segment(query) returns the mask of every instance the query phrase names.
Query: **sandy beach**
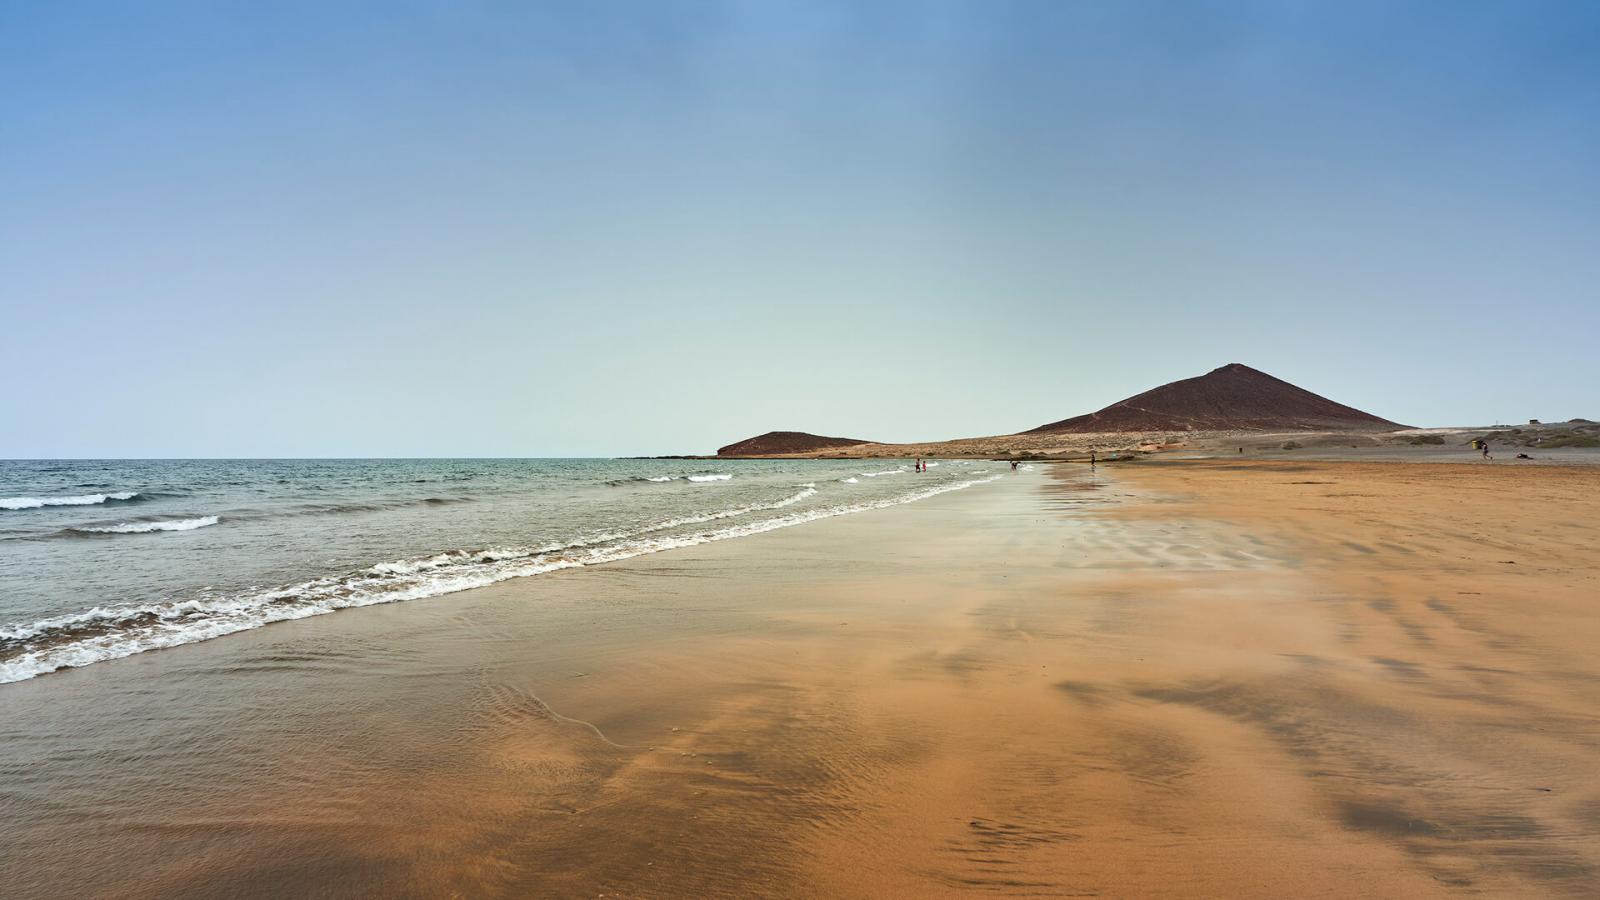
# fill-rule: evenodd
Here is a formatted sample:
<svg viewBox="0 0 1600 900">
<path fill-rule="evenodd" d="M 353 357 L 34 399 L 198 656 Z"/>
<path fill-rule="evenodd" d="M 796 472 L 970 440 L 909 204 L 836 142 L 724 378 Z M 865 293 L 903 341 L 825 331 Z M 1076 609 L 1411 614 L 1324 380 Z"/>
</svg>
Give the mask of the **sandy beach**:
<svg viewBox="0 0 1600 900">
<path fill-rule="evenodd" d="M 0 11 L 0 900 L 937 900 L 978 897 L 1268 900 L 1600 898 L 1600 152 L 1600 2 L 1365 3 L 608 0 L 600 3 L 17 3 Z"/>
<path fill-rule="evenodd" d="M 1448 464 L 1148 460 L 1121 467 L 1037 466 L 990 485 L 871 512 L 423 601 L 344 611 L 0 687 L 6 727 L 0 738 L 0 857 L 9 896 L 614 896 L 1589 896 L 1600 877 L 1600 790 L 1591 777 L 1600 746 L 1599 468 Z"/>
</svg>

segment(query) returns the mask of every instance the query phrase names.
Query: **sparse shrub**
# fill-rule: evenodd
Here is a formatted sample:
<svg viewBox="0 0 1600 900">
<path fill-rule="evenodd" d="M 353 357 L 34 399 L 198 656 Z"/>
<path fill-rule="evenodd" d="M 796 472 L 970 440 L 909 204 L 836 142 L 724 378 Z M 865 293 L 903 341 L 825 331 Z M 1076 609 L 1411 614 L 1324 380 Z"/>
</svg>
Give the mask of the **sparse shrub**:
<svg viewBox="0 0 1600 900">
<path fill-rule="evenodd" d="M 1439 435 L 1421 435 L 1412 438 L 1409 443 L 1413 445 L 1443 445 L 1445 441 L 1444 437 Z"/>
<path fill-rule="evenodd" d="M 1600 438 L 1572 433 L 1568 433 L 1547 438 L 1540 442 L 1538 446 L 1543 449 L 1568 448 L 1595 448 L 1600 447 Z"/>
<path fill-rule="evenodd" d="M 1294 450 L 1299 449 L 1303 446 L 1295 441 L 1291 440 L 1286 442 L 1281 445 L 1281 449 L 1286 450 Z"/>
</svg>

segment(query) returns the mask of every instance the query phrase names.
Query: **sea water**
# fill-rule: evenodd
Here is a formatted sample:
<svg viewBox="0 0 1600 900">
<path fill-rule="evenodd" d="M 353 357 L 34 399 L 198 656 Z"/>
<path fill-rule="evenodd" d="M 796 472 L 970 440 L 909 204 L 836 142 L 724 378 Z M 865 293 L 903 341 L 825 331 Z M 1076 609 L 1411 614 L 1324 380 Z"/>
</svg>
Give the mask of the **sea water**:
<svg viewBox="0 0 1600 900">
<path fill-rule="evenodd" d="M 542 459 L 0 461 L 0 682 L 19 681 L 49 672 L 352 607 L 436 597 L 513 578 L 603 563 L 908 502 L 1000 478 L 1005 464 L 953 459 L 918 473 L 910 460 L 755 461 Z"/>
</svg>

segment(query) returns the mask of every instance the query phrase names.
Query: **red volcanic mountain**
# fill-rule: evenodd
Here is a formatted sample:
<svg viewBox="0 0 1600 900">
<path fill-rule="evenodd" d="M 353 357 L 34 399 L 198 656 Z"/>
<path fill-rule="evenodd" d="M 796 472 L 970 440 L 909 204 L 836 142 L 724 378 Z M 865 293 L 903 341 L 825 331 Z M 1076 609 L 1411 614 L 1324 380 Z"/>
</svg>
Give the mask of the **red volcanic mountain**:
<svg viewBox="0 0 1600 900">
<path fill-rule="evenodd" d="M 1201 430 L 1262 430 L 1389 431 L 1408 427 L 1332 401 L 1242 364 L 1232 363 L 1200 376 L 1169 383 L 1105 407 L 1098 411 L 1041 426 L 1023 433 L 1059 432 L 1068 433 Z"/>
<path fill-rule="evenodd" d="M 820 436 L 803 432 L 773 431 L 719 448 L 717 456 L 758 456 L 803 453 L 833 447 L 847 447 L 871 442 L 863 440 Z"/>
</svg>

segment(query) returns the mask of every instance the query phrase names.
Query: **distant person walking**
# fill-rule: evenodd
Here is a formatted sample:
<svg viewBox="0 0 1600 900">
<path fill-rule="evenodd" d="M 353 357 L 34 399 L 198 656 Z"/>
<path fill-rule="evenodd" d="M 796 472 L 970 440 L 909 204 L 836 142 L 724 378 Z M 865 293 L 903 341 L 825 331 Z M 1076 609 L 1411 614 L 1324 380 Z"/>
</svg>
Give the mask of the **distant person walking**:
<svg viewBox="0 0 1600 900">
<path fill-rule="evenodd" d="M 1481 455 L 1484 460 L 1491 461 L 1493 460 L 1490 450 L 1490 446 L 1488 440 L 1480 441 Z"/>
<path fill-rule="evenodd" d="M 1094 468 L 1097 463 L 1097 453 L 1095 449 L 1091 449 L 1090 453 L 1090 457 L 1091 467 Z"/>
</svg>

